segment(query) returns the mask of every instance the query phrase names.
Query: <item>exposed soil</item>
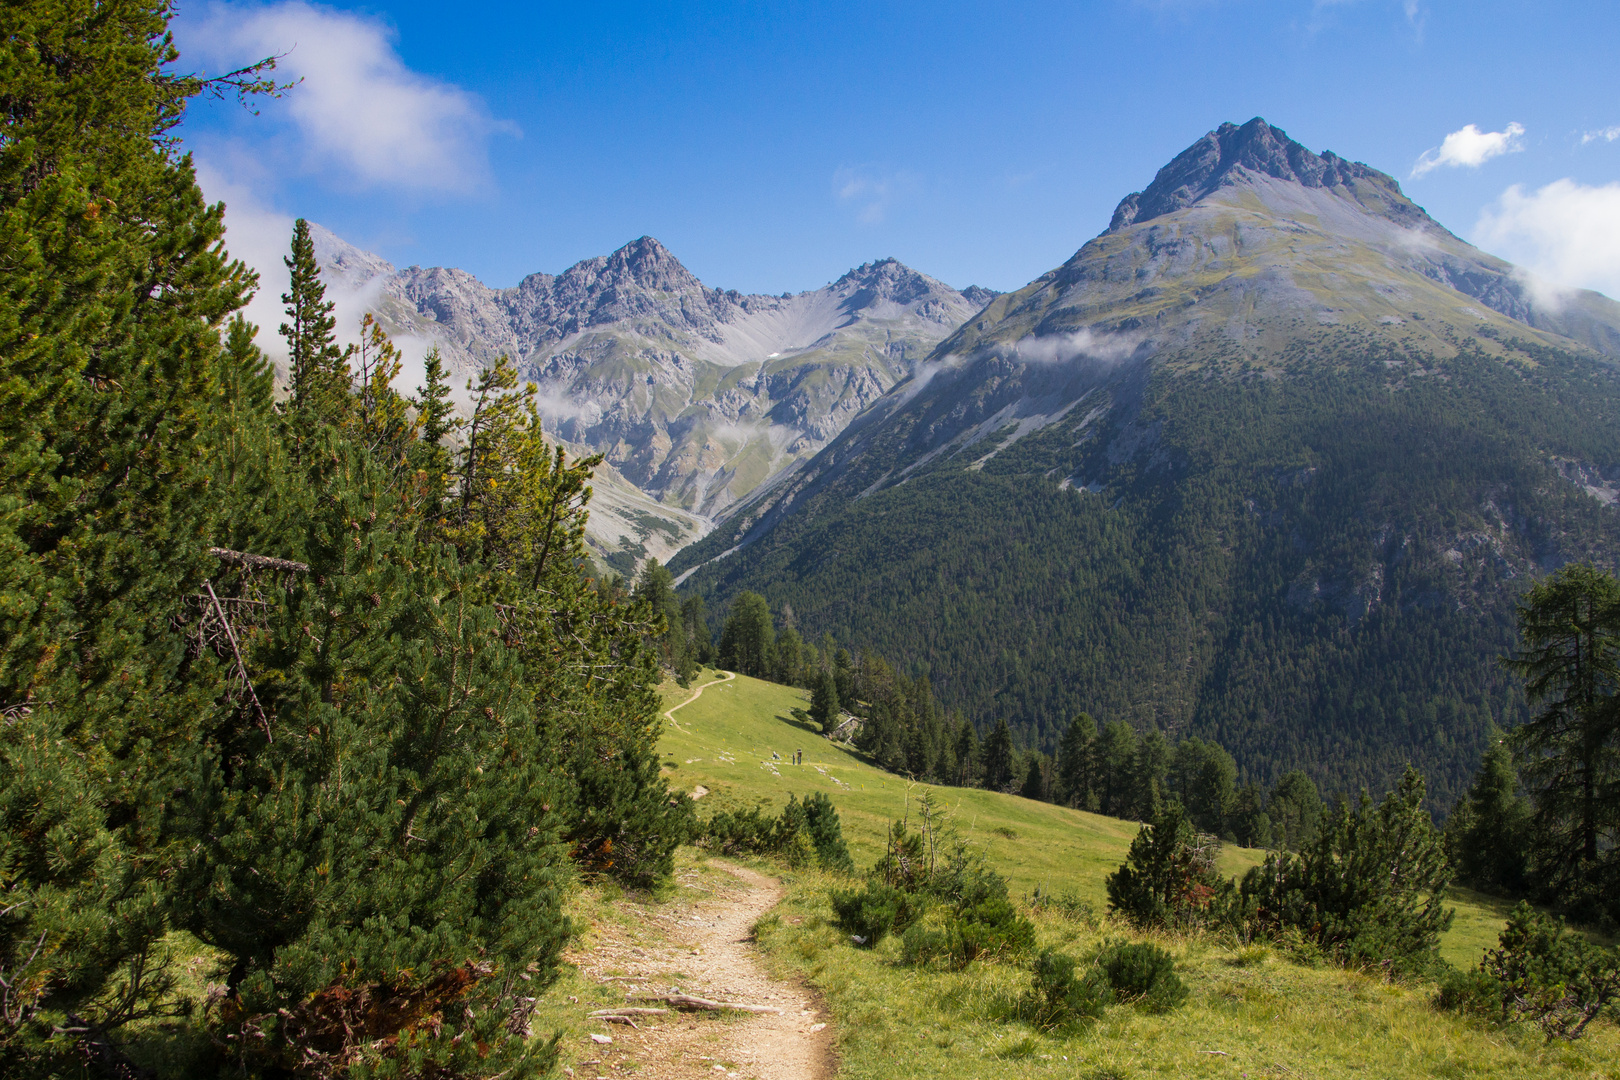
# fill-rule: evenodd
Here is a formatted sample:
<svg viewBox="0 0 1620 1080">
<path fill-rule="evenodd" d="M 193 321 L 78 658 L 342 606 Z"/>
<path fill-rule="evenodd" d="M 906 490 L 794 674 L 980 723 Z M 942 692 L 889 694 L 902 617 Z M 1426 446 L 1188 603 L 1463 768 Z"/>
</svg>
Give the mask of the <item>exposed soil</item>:
<svg viewBox="0 0 1620 1080">
<path fill-rule="evenodd" d="M 634 999 L 678 992 L 706 999 L 773 1007 L 780 1013 L 755 1014 L 670 1012 L 664 1015 L 634 1018 L 639 1028 L 601 1022 L 592 1030 L 613 1040 L 601 1045 L 585 1035 L 571 1071 L 574 1078 L 633 1075 L 650 1080 L 706 1078 L 713 1080 L 827 1080 L 836 1070 L 831 1036 L 820 1001 L 807 986 L 773 978 L 765 971 L 751 938 L 753 924 L 782 898 L 781 884 L 772 877 L 716 859 L 711 863 L 730 877 L 711 876 L 713 899 L 649 906 L 639 909 L 646 931 L 597 926 L 591 950 L 571 956 L 583 978 L 624 987 L 626 1005 L 660 1006 L 661 1002 Z"/>
</svg>

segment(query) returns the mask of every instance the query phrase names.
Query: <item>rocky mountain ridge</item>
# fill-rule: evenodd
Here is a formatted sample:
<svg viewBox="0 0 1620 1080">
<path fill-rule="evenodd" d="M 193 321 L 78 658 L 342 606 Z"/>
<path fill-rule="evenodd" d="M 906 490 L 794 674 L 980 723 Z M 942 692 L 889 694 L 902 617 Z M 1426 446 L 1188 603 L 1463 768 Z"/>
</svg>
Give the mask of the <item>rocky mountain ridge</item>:
<svg viewBox="0 0 1620 1080">
<path fill-rule="evenodd" d="M 351 290 L 364 290 L 389 331 L 433 343 L 459 375 L 469 375 L 504 354 L 541 389 L 541 410 L 552 433 L 581 451 L 603 452 L 612 468 L 597 486 L 624 496 L 597 524 L 623 541 L 604 534 L 592 538 L 604 555 L 663 556 L 706 530 L 709 519 L 764 483 L 812 456 L 961 323 L 998 294 L 978 287 L 958 291 L 891 258 L 863 264 L 821 289 L 775 297 L 707 287 L 655 238 L 641 237 L 609 255 L 583 260 L 559 274 L 534 273 L 507 290 L 491 288 L 464 271 L 450 268 L 396 267 L 317 226 L 312 230 L 324 274 Z M 617 518 L 640 523 L 625 533 Z"/>
</svg>

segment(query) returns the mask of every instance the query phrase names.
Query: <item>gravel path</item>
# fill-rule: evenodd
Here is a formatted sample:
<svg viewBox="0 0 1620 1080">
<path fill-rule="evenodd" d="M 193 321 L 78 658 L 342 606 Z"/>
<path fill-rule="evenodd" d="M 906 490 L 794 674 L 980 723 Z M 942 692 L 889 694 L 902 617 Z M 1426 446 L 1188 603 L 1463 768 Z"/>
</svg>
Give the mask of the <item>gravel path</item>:
<svg viewBox="0 0 1620 1080">
<path fill-rule="evenodd" d="M 747 1014 L 673 1013 L 638 1020 L 639 1030 L 613 1024 L 600 1027 L 614 1042 L 595 1046 L 601 1057 L 575 1066 L 575 1080 L 593 1075 L 611 1077 L 631 1067 L 642 1080 L 826 1080 L 836 1072 L 831 1033 L 815 993 L 801 984 L 774 979 L 765 971 L 751 938 L 752 924 L 780 901 L 784 891 L 776 878 L 716 859 L 712 863 L 733 879 L 715 890 L 713 900 L 666 909 L 663 947 L 649 948 L 604 939 L 592 952 L 584 973 L 624 986 L 627 1000 L 676 991 L 701 998 L 777 1008 L 779 1013 Z M 609 970 L 629 974 L 607 976 Z"/>
</svg>

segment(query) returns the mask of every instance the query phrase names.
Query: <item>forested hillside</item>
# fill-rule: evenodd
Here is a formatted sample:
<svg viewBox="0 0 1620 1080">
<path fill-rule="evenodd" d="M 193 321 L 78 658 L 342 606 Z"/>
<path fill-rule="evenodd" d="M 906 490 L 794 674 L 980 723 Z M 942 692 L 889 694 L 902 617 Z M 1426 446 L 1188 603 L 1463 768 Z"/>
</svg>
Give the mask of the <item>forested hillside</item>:
<svg viewBox="0 0 1620 1080">
<path fill-rule="evenodd" d="M 1455 357 L 1443 358 L 1350 329 L 1306 336 L 1274 364 L 1254 364 L 1216 351 L 1115 373 L 1057 422 L 1003 446 L 1004 431 L 965 453 L 943 452 L 891 485 L 866 493 L 898 446 L 932 420 L 884 426 L 868 437 L 853 465 L 736 553 L 703 565 L 684 583 L 718 612 L 739 588 L 791 606 L 808 640 L 825 632 L 930 677 L 935 695 L 988 730 L 998 717 L 1049 754 L 1074 712 L 1217 740 L 1233 752 L 1245 777 L 1267 782 L 1302 766 L 1328 791 L 1388 787 L 1408 760 L 1425 770 L 1438 805 L 1449 806 L 1477 765 L 1491 727 L 1512 727 L 1526 716 L 1522 692 L 1496 661 L 1512 648 L 1514 599 L 1534 576 L 1571 560 L 1611 565 L 1620 535 L 1606 463 L 1620 462 L 1620 381 L 1603 361 L 1522 343 L 1460 341 Z M 716 556 L 736 539 L 723 533 L 677 559 L 676 570 Z"/>
</svg>

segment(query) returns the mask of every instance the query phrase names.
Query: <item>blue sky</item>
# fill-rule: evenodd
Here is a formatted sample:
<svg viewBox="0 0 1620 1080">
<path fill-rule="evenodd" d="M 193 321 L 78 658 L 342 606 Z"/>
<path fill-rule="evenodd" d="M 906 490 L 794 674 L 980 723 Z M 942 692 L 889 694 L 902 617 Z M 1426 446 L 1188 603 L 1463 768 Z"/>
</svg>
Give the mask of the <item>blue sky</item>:
<svg viewBox="0 0 1620 1080">
<path fill-rule="evenodd" d="M 1389 0 L 1110 0 L 1075 4 L 777 3 L 749 4 L 187 4 L 175 31 L 187 66 L 215 72 L 267 53 L 291 51 L 281 69 L 305 83 L 253 115 L 228 102 L 195 105 L 183 130 L 210 195 L 227 199 L 232 248 L 269 271 L 291 216 L 306 216 L 399 264 L 456 265 L 499 287 L 653 234 L 711 286 L 772 293 L 816 288 L 859 262 L 890 255 L 957 286 L 1017 287 L 1060 263 L 1104 227 L 1119 198 L 1146 185 L 1160 166 L 1217 123 L 1260 115 L 1316 151 L 1328 149 L 1395 174 L 1407 192 L 1451 230 L 1564 283 L 1620 290 L 1620 5 Z M 1420 159 L 1438 163 L 1414 178 Z"/>
</svg>

